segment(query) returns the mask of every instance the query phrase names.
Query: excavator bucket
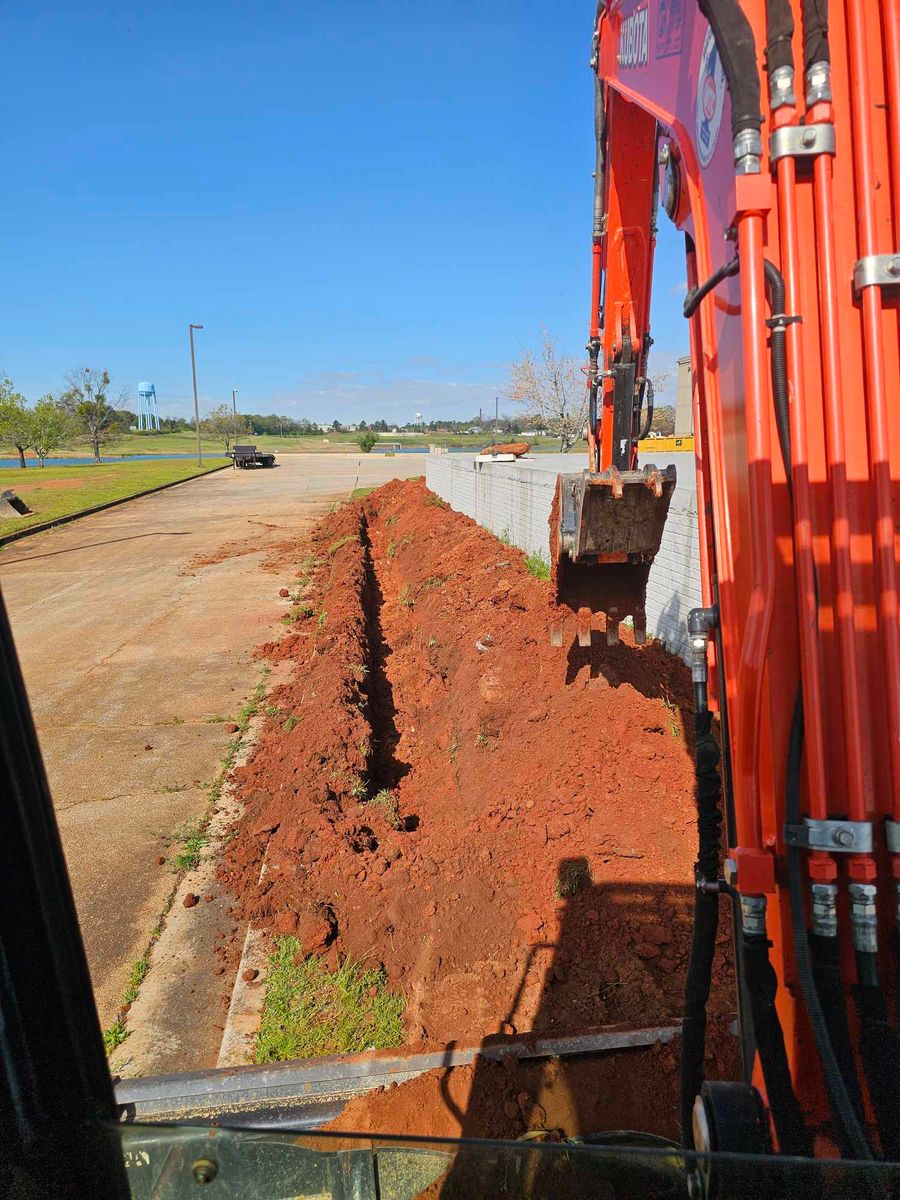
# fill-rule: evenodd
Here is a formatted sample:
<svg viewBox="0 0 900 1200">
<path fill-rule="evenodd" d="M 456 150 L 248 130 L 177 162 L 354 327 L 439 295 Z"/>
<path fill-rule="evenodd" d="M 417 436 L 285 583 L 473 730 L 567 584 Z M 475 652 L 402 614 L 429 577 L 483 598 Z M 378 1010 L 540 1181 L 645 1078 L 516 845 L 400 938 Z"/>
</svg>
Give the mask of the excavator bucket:
<svg viewBox="0 0 900 1200">
<path fill-rule="evenodd" d="M 593 613 L 605 613 L 607 642 L 614 645 L 618 640 L 619 622 L 629 616 L 633 619 L 636 643 L 646 641 L 645 597 L 650 566 L 658 551 L 677 475 L 674 465 L 661 469 L 649 464 L 640 470 L 623 472 L 613 467 L 601 473 L 585 472 L 559 475 L 551 520 L 551 544 L 557 603 L 576 612 L 578 641 L 581 646 L 591 645 L 590 624 Z M 551 630 L 554 644 L 562 645 L 561 622 Z"/>
</svg>

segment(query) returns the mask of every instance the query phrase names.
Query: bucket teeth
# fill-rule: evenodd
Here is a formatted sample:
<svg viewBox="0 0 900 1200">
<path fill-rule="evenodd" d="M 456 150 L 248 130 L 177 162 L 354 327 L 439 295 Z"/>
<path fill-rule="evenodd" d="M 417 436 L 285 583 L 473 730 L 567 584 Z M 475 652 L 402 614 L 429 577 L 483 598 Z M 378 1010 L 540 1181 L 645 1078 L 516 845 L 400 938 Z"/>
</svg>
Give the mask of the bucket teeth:
<svg viewBox="0 0 900 1200">
<path fill-rule="evenodd" d="M 607 646 L 614 646 L 619 644 L 619 619 L 618 612 L 615 608 L 610 608 L 607 613 L 606 632 Z"/>
<path fill-rule="evenodd" d="M 577 615 L 577 634 L 579 647 L 588 648 L 591 646 L 591 610 L 587 606 L 579 608 Z"/>
<path fill-rule="evenodd" d="M 646 644 L 647 638 L 646 628 L 647 624 L 646 610 L 642 607 L 636 607 L 634 614 L 634 640 L 636 645 L 642 645 Z"/>
<path fill-rule="evenodd" d="M 550 633 L 550 645 L 554 647 L 562 647 L 563 643 L 563 633 L 562 622 L 555 622 L 551 624 Z"/>
</svg>

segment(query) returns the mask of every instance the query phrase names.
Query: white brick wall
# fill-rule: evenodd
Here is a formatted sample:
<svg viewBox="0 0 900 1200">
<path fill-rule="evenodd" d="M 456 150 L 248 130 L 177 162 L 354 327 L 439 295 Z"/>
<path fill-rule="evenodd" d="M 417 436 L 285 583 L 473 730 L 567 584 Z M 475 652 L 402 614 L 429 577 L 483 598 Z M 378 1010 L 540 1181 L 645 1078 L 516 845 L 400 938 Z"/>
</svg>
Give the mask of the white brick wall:
<svg viewBox="0 0 900 1200">
<path fill-rule="evenodd" d="M 471 455 L 431 455 L 426 461 L 426 485 L 455 509 L 469 516 L 498 536 L 504 536 L 528 553 L 539 552 L 549 557 L 549 518 L 558 471 L 579 469 L 582 461 L 574 456 L 543 455 L 521 463 L 476 463 Z M 672 499 L 661 546 L 650 573 L 647 595 L 648 632 L 686 660 L 690 658 L 685 620 L 690 609 L 702 603 L 700 579 L 698 522 L 693 455 L 676 454 L 657 460 L 660 466 L 675 462 L 679 481 Z"/>
</svg>

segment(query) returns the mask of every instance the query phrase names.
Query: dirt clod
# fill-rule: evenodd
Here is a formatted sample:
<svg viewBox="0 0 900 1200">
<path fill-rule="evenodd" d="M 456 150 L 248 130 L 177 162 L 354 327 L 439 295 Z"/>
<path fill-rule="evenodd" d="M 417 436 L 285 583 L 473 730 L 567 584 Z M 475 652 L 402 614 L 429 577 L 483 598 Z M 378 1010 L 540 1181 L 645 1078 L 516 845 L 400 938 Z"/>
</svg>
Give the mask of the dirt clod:
<svg viewBox="0 0 900 1200">
<path fill-rule="evenodd" d="M 260 973 L 258 969 L 247 967 L 242 973 L 242 979 L 246 982 L 252 982 L 258 978 Z"/>
<path fill-rule="evenodd" d="M 186 908 L 190 908 L 195 906 L 199 903 L 197 895 L 189 891 L 184 897 L 183 902 L 183 906 Z"/>
</svg>

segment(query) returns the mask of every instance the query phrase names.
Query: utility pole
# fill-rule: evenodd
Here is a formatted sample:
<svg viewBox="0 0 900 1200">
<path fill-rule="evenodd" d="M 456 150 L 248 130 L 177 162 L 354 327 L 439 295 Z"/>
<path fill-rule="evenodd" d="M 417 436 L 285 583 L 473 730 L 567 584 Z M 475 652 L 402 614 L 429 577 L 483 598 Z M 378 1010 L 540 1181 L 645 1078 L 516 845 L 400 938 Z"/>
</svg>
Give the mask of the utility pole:
<svg viewBox="0 0 900 1200">
<path fill-rule="evenodd" d="M 499 397 L 495 395 L 495 426 L 499 420 Z"/>
<path fill-rule="evenodd" d="M 238 390 L 233 388 L 232 391 L 233 410 L 233 414 L 236 418 L 236 391 Z"/>
<path fill-rule="evenodd" d="M 197 458 L 198 466 L 202 466 L 202 449 L 199 414 L 197 384 L 194 342 L 194 329 L 203 329 L 203 324 L 189 324 L 189 333 L 191 353 L 195 422 L 197 441 Z"/>
</svg>

